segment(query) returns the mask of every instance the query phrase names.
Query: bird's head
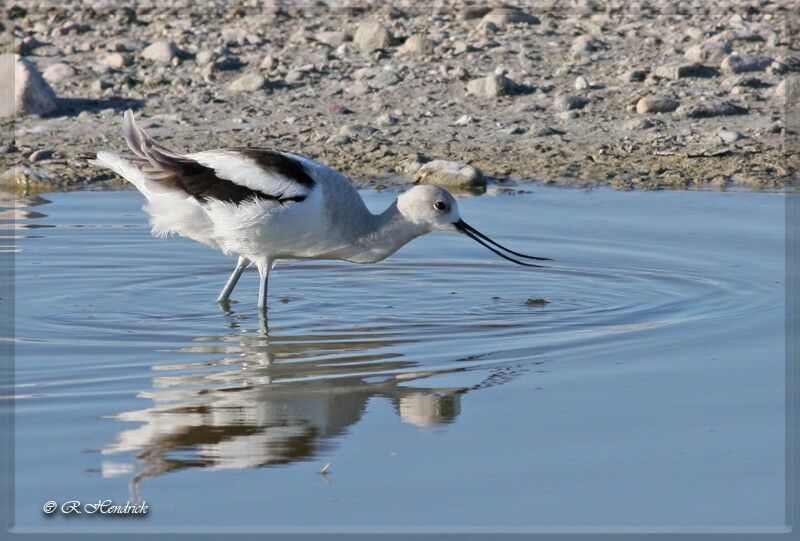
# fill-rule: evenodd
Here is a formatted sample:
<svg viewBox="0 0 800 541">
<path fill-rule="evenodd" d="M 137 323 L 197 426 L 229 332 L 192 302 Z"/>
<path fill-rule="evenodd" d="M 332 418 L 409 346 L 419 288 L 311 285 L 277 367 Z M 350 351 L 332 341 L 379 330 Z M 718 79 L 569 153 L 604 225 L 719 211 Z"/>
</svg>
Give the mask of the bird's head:
<svg viewBox="0 0 800 541">
<path fill-rule="evenodd" d="M 515 258 L 543 261 L 550 261 L 549 258 L 526 255 L 509 249 L 498 243 L 469 225 L 461 218 L 457 202 L 454 196 L 446 190 L 432 185 L 417 185 L 399 196 L 397 202 L 397 208 L 406 221 L 425 228 L 429 231 L 452 231 L 464 234 L 503 258 L 523 266 L 541 267 L 541 265 L 520 261 Z"/>
<path fill-rule="evenodd" d="M 454 223 L 460 220 L 458 205 L 453 195 L 446 190 L 432 185 L 417 185 L 400 195 L 397 202 L 397 208 L 405 219 L 409 222 L 426 227 L 430 231 L 442 230 L 447 231 L 454 231 Z"/>
</svg>

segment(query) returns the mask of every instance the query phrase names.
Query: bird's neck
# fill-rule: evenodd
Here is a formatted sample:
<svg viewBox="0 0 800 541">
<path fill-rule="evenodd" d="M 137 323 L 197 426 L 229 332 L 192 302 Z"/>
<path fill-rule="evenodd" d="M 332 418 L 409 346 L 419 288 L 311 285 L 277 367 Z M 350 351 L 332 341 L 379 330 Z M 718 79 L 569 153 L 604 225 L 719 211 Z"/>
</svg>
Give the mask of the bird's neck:
<svg viewBox="0 0 800 541">
<path fill-rule="evenodd" d="M 396 201 L 382 213 L 377 215 L 372 215 L 365 234 L 356 242 L 360 252 L 347 259 L 354 262 L 375 262 L 384 259 L 415 238 L 429 232 L 428 228 L 423 225 L 412 223 L 405 219 L 398 209 Z"/>
</svg>

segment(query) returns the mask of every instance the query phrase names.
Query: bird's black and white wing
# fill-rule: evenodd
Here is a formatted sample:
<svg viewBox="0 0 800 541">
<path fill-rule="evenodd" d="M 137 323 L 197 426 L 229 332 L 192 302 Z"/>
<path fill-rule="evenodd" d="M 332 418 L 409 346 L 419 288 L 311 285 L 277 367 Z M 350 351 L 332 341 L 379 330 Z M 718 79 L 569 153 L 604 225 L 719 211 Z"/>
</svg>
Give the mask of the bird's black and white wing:
<svg viewBox="0 0 800 541">
<path fill-rule="evenodd" d="M 284 204 L 303 201 L 315 186 L 315 181 L 303 165 L 303 159 L 288 153 L 264 148 L 239 148 L 205 151 L 192 154 L 180 155 L 160 145 L 135 123 L 132 112 L 127 110 L 124 117 L 123 134 L 129 147 L 136 157 L 127 160 L 142 173 L 151 189 L 184 194 L 201 204 L 218 201 L 237 205 L 246 201 L 266 200 Z"/>
</svg>

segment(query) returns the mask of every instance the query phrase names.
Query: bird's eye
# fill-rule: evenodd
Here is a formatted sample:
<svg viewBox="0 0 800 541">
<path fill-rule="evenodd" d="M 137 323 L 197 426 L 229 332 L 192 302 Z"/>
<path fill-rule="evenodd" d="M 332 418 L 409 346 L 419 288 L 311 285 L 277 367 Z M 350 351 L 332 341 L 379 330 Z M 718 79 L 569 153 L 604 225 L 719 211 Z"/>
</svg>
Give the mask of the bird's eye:
<svg viewBox="0 0 800 541">
<path fill-rule="evenodd" d="M 437 201 L 434 203 L 434 207 L 436 210 L 443 211 L 447 209 L 447 206 L 445 202 L 441 201 Z"/>
</svg>

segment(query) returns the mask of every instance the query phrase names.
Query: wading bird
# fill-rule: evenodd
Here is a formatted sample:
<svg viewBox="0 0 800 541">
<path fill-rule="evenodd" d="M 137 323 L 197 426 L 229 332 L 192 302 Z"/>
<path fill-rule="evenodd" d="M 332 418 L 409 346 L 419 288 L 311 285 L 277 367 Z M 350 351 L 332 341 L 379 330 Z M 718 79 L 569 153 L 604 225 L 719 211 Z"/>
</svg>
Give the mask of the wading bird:
<svg viewBox="0 0 800 541">
<path fill-rule="evenodd" d="M 384 212 L 376 215 L 371 213 L 356 190 L 344 175 L 305 156 L 272 149 L 247 147 L 210 150 L 189 154 L 178 154 L 158 144 L 136 123 L 129 109 L 124 115 L 122 132 L 133 157 L 104 151 L 88 156 L 96 164 L 112 170 L 133 184 L 148 201 L 143 208 L 150 216 L 153 234 L 160 237 L 178 234 L 238 257 L 238 262 L 217 300 L 226 303 L 244 270 L 254 263 L 260 274 L 258 307 L 264 314 L 267 306 L 267 288 L 269 272 L 277 259 L 325 259 L 364 263 L 381 261 L 415 238 L 433 231 L 454 231 L 464 234 L 503 258 L 520 265 L 541 267 L 518 259 L 545 261 L 549 258 L 524 255 L 502 246 L 463 221 L 455 198 L 445 189 L 428 185 L 418 185 L 401 194 Z"/>
</svg>

